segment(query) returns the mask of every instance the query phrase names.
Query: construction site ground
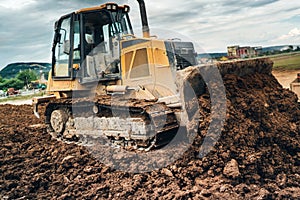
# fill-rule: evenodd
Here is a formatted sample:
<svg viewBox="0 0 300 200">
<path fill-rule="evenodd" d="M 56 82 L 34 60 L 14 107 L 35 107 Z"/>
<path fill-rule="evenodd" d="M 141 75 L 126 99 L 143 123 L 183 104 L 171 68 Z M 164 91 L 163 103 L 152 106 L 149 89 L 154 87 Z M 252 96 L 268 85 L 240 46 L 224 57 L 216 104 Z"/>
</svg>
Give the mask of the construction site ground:
<svg viewBox="0 0 300 200">
<path fill-rule="evenodd" d="M 273 70 L 272 74 L 274 75 L 281 85 L 285 88 L 290 88 L 290 83 L 296 79 L 297 78 L 297 74 L 300 73 L 300 69 L 298 70 Z"/>
<path fill-rule="evenodd" d="M 220 138 L 212 151 L 203 158 L 199 158 L 199 149 L 211 121 L 210 114 L 210 100 L 208 92 L 198 97 L 201 113 L 206 116 L 199 126 L 198 135 L 189 150 L 179 159 L 173 163 L 161 169 L 145 173 L 135 174 L 115 170 L 105 165 L 91 155 L 87 149 L 73 144 L 66 144 L 53 139 L 47 133 L 42 119 L 34 118 L 31 105 L 0 105 L 0 199 L 300 199 L 300 112 L 296 95 L 282 87 L 273 75 L 267 74 L 254 74 L 241 77 L 233 75 L 225 75 L 223 78 L 226 89 L 227 103 L 227 110 L 226 121 Z"/>
</svg>

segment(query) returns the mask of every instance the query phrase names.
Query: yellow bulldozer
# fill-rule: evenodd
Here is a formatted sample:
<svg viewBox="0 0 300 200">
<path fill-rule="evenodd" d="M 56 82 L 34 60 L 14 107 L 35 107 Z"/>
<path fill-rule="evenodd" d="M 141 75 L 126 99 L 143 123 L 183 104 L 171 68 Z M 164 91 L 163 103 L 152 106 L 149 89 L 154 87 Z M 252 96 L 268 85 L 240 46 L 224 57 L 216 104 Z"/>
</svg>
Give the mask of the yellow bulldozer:
<svg viewBox="0 0 300 200">
<path fill-rule="evenodd" d="M 52 69 L 49 74 L 47 89 L 47 96 L 33 98 L 34 114 L 39 117 L 38 108 L 40 104 L 46 104 L 45 119 L 49 131 L 54 137 L 69 141 L 78 141 L 83 137 L 90 136 L 95 137 L 99 136 L 109 138 L 111 142 L 124 146 L 133 146 L 137 148 L 150 149 L 167 144 L 174 136 L 180 126 L 185 126 L 181 117 L 182 109 L 182 104 L 178 86 L 175 82 L 177 73 L 191 66 L 197 66 L 197 55 L 192 42 L 176 40 L 161 40 L 156 37 L 151 36 L 149 28 L 144 0 L 138 0 L 142 23 L 143 37 L 139 38 L 134 34 L 129 15 L 130 7 L 126 5 L 118 5 L 114 3 L 107 3 L 103 5 L 79 10 L 61 17 L 55 24 L 55 31 L 52 50 Z M 84 117 L 86 119 L 93 115 L 93 123 L 81 122 Z M 83 130 L 84 125 L 93 127 L 97 132 Z M 234 74 L 235 70 L 232 66 L 223 73 L 230 71 Z"/>
</svg>

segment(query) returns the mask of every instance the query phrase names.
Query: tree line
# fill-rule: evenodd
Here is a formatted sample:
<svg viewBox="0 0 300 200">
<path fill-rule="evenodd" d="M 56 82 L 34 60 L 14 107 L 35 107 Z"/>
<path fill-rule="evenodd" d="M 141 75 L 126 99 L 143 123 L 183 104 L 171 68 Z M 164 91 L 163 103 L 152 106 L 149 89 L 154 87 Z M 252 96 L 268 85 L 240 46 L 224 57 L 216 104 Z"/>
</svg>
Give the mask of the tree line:
<svg viewBox="0 0 300 200">
<path fill-rule="evenodd" d="M 265 55 L 274 55 L 284 53 L 299 52 L 300 52 L 300 46 L 297 46 L 295 49 L 291 44 L 287 49 L 283 50 L 278 50 L 268 51 L 262 54 Z"/>
<path fill-rule="evenodd" d="M 31 70 L 28 69 L 28 70 L 21 71 L 17 74 L 15 78 L 8 79 L 2 78 L 0 75 L 0 90 L 8 91 L 6 90 L 9 88 L 13 88 L 17 90 L 24 88 L 24 87 L 29 85 L 32 82 L 30 81 L 34 81 L 38 79 L 38 77 L 35 71 Z"/>
</svg>

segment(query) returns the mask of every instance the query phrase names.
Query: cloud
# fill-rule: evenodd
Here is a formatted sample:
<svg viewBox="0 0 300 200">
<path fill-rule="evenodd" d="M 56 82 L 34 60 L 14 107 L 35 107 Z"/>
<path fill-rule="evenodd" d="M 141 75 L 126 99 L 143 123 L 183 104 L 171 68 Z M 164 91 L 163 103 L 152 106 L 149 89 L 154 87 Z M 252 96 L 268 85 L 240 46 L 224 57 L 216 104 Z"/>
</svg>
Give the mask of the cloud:
<svg viewBox="0 0 300 200">
<path fill-rule="evenodd" d="M 253 8 L 260 7 L 270 4 L 272 4 L 279 1 L 280 0 L 254 0 L 250 1 L 246 0 L 229 0 L 225 1 L 218 1 L 221 2 L 223 6 L 230 6 L 232 5 L 240 7 L 245 7 L 243 8 L 248 7 Z"/>
<path fill-rule="evenodd" d="M 8 9 L 11 9 L 16 10 L 21 9 L 25 7 L 30 6 L 33 2 L 34 4 L 34 0 L 13 0 L 15 1 L 10 1 L 0 2 L 0 7 Z"/>
<path fill-rule="evenodd" d="M 201 0 L 197 1 L 192 1 L 183 5 L 176 1 L 176 3 L 166 0 L 165 3 L 170 5 L 165 11 L 161 9 L 157 11 L 149 11 L 149 17 L 150 25 L 159 28 L 167 27 L 168 30 L 172 30 L 191 37 L 201 45 L 206 51 L 225 51 L 228 44 L 263 45 L 272 45 L 272 40 L 280 35 L 284 29 L 290 29 L 293 24 L 288 20 L 293 17 L 299 15 L 300 9 L 300 1 L 276 0 L 254 1 L 238 0 L 231 0 L 227 1 L 217 0 L 205 1 Z M 153 0 L 151 4 L 159 4 L 158 0 Z M 169 17 L 171 16 L 178 16 L 176 17 Z"/>
<path fill-rule="evenodd" d="M 300 10 L 300 1 L 280 0 L 195 0 L 191 1 L 181 0 L 166 0 L 162 1 L 158 0 L 145 0 L 152 34 L 167 38 L 182 36 L 187 39 L 191 40 L 208 51 L 225 51 L 227 45 L 231 44 L 260 45 L 267 45 L 275 43 L 284 42 L 288 44 L 299 42 L 299 28 L 297 28 Z M 24 61 L 36 61 L 51 62 L 50 56 L 54 22 L 61 16 L 82 8 L 96 6 L 109 1 L 103 0 L 62 0 L 58 1 L 48 0 L 16 0 L 13 4 L 8 2 L 0 3 L 0 69 L 11 62 Z M 135 31 L 140 37 L 141 33 L 141 22 L 139 12 L 138 4 L 136 0 L 116 0 L 120 4 L 127 4 L 131 6 L 131 18 Z M 288 34 L 285 30 L 291 30 Z"/>
<path fill-rule="evenodd" d="M 287 34 L 280 37 L 279 40 L 284 40 L 292 38 L 300 37 L 300 29 L 296 28 L 295 28 L 291 30 L 289 30 L 291 31 Z"/>
</svg>

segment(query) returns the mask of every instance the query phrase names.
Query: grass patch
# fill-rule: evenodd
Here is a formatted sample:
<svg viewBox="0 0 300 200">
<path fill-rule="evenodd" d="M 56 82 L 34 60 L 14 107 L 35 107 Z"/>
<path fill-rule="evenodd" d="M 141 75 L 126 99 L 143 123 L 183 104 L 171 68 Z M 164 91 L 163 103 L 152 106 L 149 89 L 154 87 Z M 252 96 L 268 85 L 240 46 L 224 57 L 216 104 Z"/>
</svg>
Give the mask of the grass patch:
<svg viewBox="0 0 300 200">
<path fill-rule="evenodd" d="M 23 100 L 28 100 L 33 98 L 34 97 L 42 96 L 46 93 L 44 92 L 41 92 L 33 94 L 29 95 L 27 95 L 21 96 L 23 95 L 14 96 L 10 96 L 6 98 L 0 99 L 0 103 L 6 102 L 8 101 Z"/>
<path fill-rule="evenodd" d="M 274 63 L 273 69 L 284 70 L 296 70 L 300 69 L 300 53 L 291 53 L 289 54 L 285 54 L 274 56 L 270 56 L 271 59 Z"/>
</svg>

